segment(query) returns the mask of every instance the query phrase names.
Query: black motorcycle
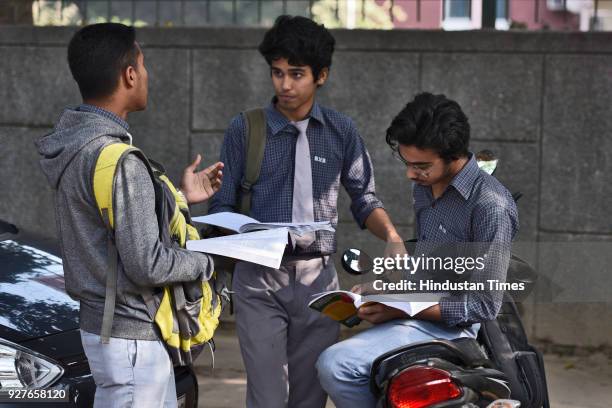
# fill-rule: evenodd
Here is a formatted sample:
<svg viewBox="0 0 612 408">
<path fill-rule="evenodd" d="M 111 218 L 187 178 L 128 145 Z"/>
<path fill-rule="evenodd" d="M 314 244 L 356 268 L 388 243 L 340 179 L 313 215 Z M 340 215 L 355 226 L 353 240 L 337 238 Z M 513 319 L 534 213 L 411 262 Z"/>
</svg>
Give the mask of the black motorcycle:
<svg viewBox="0 0 612 408">
<path fill-rule="evenodd" d="M 482 323 L 477 339 L 465 338 L 450 340 L 439 339 L 415 343 L 392 350 L 380 356 L 374 362 L 370 374 L 370 389 L 378 398 L 377 408 L 474 408 L 478 407 L 497 408 L 550 408 L 543 361 L 541 353 L 529 343 L 517 309 L 515 301 L 522 301 L 532 291 L 537 279 L 536 271 L 520 258 L 512 255 L 506 279 L 507 283 L 520 283 L 525 290 L 505 293 L 503 305 L 495 321 Z M 342 263 L 345 270 L 351 274 L 362 275 L 372 270 L 372 259 L 362 251 L 348 248 L 343 254 Z M 490 163 L 480 168 L 492 174 L 498 161 L 488 152 L 481 152 L 480 156 Z M 414 240 L 406 243 L 408 249 L 415 246 Z M 521 194 L 514 194 L 516 201 Z"/>
</svg>

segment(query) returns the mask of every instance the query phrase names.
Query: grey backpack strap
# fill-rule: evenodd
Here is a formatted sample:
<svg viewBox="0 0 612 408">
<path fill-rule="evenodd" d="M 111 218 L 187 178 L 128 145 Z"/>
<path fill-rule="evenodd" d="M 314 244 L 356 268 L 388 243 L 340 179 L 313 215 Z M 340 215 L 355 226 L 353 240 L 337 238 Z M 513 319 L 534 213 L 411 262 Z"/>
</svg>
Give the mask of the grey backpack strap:
<svg viewBox="0 0 612 408">
<path fill-rule="evenodd" d="M 142 291 L 141 294 L 149 315 L 152 321 L 155 321 L 155 317 L 157 310 L 158 305 L 156 303 L 154 295 L 153 290 L 147 288 L 147 289 Z"/>
<path fill-rule="evenodd" d="M 251 193 L 252 187 L 258 180 L 264 153 L 266 134 L 266 121 L 264 109 L 254 109 L 243 112 L 246 122 L 247 152 L 247 156 L 244 177 L 241 186 L 241 191 L 240 214 L 249 215 L 251 204 Z"/>
<path fill-rule="evenodd" d="M 112 327 L 116 300 L 117 284 L 118 255 L 117 250 L 112 238 L 111 233 L 109 217 L 107 209 L 102 209 L 102 216 L 109 230 L 108 237 L 107 252 L 109 267 L 106 278 L 106 288 L 104 309 L 100 336 L 102 344 L 108 344 L 112 331 Z"/>
</svg>

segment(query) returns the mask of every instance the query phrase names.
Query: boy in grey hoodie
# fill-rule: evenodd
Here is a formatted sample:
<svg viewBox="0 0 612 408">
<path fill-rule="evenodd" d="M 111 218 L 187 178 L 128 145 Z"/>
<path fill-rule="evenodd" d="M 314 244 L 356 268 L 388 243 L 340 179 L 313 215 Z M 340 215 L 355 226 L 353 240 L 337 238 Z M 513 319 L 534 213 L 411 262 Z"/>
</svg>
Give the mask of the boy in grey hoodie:
<svg viewBox="0 0 612 408">
<path fill-rule="evenodd" d="M 42 169 L 55 192 L 56 221 L 61 245 L 67 292 L 80 302 L 80 325 L 83 344 L 97 387 L 94 407 L 114 406 L 172 407 L 177 405 L 172 365 L 165 349 L 158 337 L 140 294 L 147 288 L 163 286 L 176 282 L 210 279 L 214 267 L 211 258 L 205 254 L 165 247 L 160 240 L 155 208 L 155 197 L 153 184 L 145 165 L 137 156 L 129 155 L 119 167 L 114 187 L 114 219 L 115 241 L 119 257 L 116 305 L 109 344 L 100 343 L 100 334 L 105 298 L 106 274 L 110 268 L 107 257 L 107 230 L 97 208 L 92 188 L 92 175 L 99 152 L 108 144 L 120 142 L 133 143 L 126 120 L 128 113 L 145 109 L 147 101 L 147 75 L 143 54 L 135 40 L 135 29 L 119 24 L 106 23 L 84 27 L 73 36 L 68 49 L 68 60 L 72 74 L 79 87 L 84 103 L 74 109 L 65 109 L 53 132 L 40 139 L 37 144 Z M 199 172 L 195 171 L 201 160 L 200 154 L 184 171 L 181 189 L 189 204 L 205 201 L 217 191 L 221 184 L 223 163 L 217 163 Z"/>
</svg>

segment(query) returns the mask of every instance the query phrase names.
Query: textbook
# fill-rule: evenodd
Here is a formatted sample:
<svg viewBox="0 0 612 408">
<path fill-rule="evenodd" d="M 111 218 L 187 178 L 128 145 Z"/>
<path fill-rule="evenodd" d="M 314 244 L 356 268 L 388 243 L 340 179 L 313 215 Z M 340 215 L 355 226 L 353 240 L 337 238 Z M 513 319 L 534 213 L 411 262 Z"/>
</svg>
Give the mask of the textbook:
<svg viewBox="0 0 612 408">
<path fill-rule="evenodd" d="M 312 295 L 316 297 L 309 302 L 308 306 L 313 309 L 318 311 L 334 320 L 339 322 L 348 327 L 352 327 L 360 323 L 361 319 L 357 315 L 357 311 L 362 305 L 370 303 L 381 303 L 399 310 L 403 311 L 411 317 L 432 306 L 438 304 L 438 301 L 430 301 L 440 297 L 434 294 L 413 294 L 409 295 L 411 299 L 422 297 L 429 301 L 405 301 L 407 295 L 369 295 L 363 296 L 352 292 L 340 290 L 335 290 Z"/>
<path fill-rule="evenodd" d="M 282 228 L 287 228 L 292 233 L 300 236 L 306 233 L 322 230 L 334 232 L 335 230 L 329 221 L 314 222 L 308 223 L 262 223 L 253 218 L 241 214 L 229 212 L 222 212 L 203 216 L 193 217 L 192 221 L 222 228 L 238 233 L 245 233 L 264 230 L 268 230 Z"/>
</svg>

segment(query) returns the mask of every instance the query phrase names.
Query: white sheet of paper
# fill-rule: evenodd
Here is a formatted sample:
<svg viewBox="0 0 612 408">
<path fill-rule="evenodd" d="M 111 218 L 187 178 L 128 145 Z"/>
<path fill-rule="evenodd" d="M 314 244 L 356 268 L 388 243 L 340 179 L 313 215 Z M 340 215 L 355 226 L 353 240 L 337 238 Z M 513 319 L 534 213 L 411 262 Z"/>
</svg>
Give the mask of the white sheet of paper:
<svg viewBox="0 0 612 408">
<path fill-rule="evenodd" d="M 414 294 L 393 294 L 371 295 L 363 296 L 361 300 L 362 304 L 369 302 L 377 302 L 403 311 L 410 316 L 413 316 L 426 309 L 439 303 L 441 296 L 440 294 L 430 293 L 418 293 Z M 410 298 L 410 302 L 406 300 Z"/>
<path fill-rule="evenodd" d="M 241 226 L 245 224 L 254 223 L 259 223 L 258 221 L 250 217 L 238 213 L 224 212 L 202 216 L 194 217 L 191 219 L 195 222 L 221 227 L 237 232 L 239 232 Z"/>
<path fill-rule="evenodd" d="M 199 240 L 187 241 L 186 248 L 190 250 L 225 256 L 258 264 L 277 269 L 279 268 L 285 248 L 288 242 L 288 228 L 279 228 L 277 229 L 267 230 L 228 236 Z"/>
</svg>

